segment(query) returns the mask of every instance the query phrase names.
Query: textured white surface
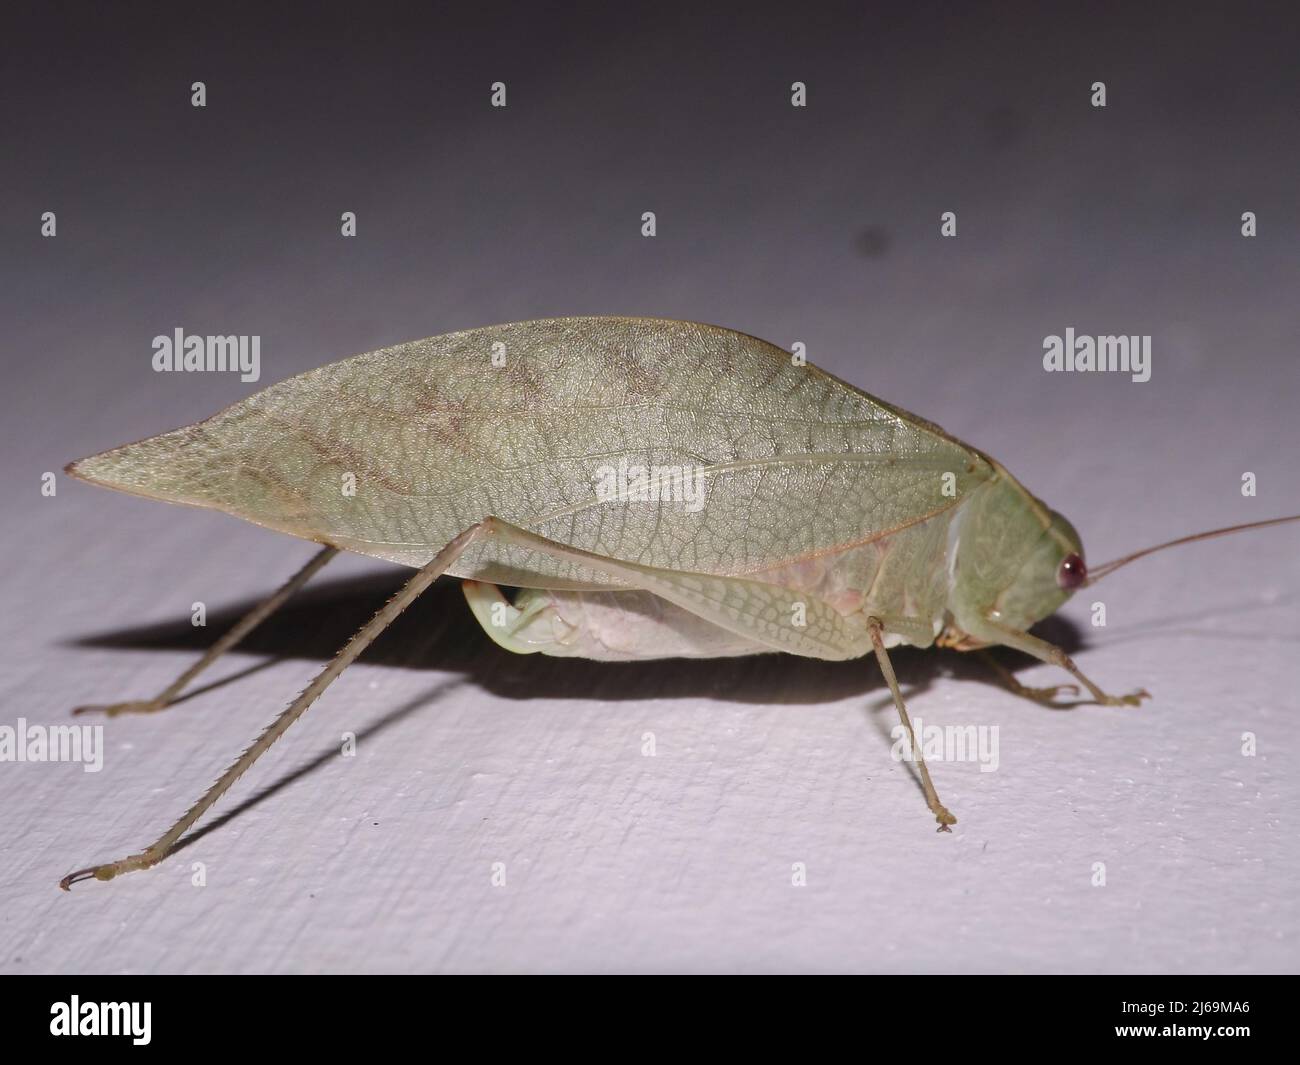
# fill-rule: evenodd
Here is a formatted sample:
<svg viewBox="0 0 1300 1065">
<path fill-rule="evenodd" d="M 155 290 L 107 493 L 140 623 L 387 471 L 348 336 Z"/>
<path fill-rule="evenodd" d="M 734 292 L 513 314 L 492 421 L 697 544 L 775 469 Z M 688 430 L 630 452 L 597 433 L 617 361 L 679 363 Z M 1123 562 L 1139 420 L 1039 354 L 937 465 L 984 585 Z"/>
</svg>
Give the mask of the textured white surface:
<svg viewBox="0 0 1300 1065">
<path fill-rule="evenodd" d="M 214 673 L 241 676 L 158 716 L 104 722 L 105 768 L 0 763 L 0 972 L 764 970 L 1271 971 L 1297 968 L 1300 572 L 1294 527 L 1198 545 L 1138 564 L 1097 588 L 1109 625 L 1091 628 L 1086 594 L 1049 627 L 1103 687 L 1154 693 L 1142 709 L 1043 710 L 990 684 L 976 660 L 903 651 L 895 659 L 914 713 L 928 723 L 999 726 L 1000 769 L 986 774 L 970 762 L 931 767 L 958 829 L 937 836 L 915 780 L 889 756 L 893 712 L 874 663 L 823 664 L 779 657 L 627 666 L 511 657 L 476 632 L 457 588 L 439 585 L 242 780 L 193 842 L 156 870 L 58 892 L 64 872 L 141 848 L 178 815 L 365 618 L 402 573 L 345 559 Z M 539 104 L 557 158 L 521 176 L 496 165 L 529 135 L 526 120 L 442 131 L 438 150 L 391 127 L 371 137 L 403 144 L 407 165 L 376 178 L 338 172 L 330 182 L 220 190 L 226 140 L 274 159 L 294 115 L 275 113 L 249 149 L 244 127 L 221 127 L 179 150 L 196 158 L 190 181 L 140 177 L 127 144 L 120 187 L 74 166 L 51 186 L 76 209 L 53 249 L 28 233 L 52 188 L 30 175 L 18 197 L 29 282 L 7 290 L 6 347 L 29 354 L 6 379 L 0 722 L 65 723 L 74 704 L 151 695 L 221 629 L 304 560 L 311 548 L 214 514 L 162 506 L 59 479 L 56 498 L 39 496 L 39 475 L 79 455 L 196 419 L 245 393 L 236 381 L 150 374 L 148 338 L 174 326 L 263 334 L 264 383 L 353 352 L 454 328 L 551 314 L 633 312 L 715 321 L 786 344 L 801 338 L 815 362 L 986 449 L 1077 524 L 1094 562 L 1190 530 L 1298 511 L 1294 185 L 1281 171 L 1232 161 L 1234 113 L 1154 113 L 1165 86 L 1132 57 L 1125 86 L 1140 119 L 1072 113 L 1087 69 L 1047 56 L 1053 98 L 1015 106 L 1029 137 L 993 153 L 946 116 L 975 90 L 867 114 L 841 101 L 816 133 L 792 131 L 782 113 L 750 141 L 681 143 L 670 124 L 649 134 L 579 104 L 620 81 L 619 66 L 581 67 Z M 1151 383 L 1042 373 L 1041 338 L 1069 327 L 1155 336 Z M 370 206 L 355 248 L 332 236 L 337 200 Z M 1235 222 L 1244 202 L 1272 205 L 1269 236 L 1244 242 Z M 982 111 L 1019 95 L 1014 76 L 981 70 Z M 734 96 L 683 106 L 700 128 L 726 128 Z M 670 143 L 701 181 L 657 172 L 653 162 Z M 634 221 L 647 202 L 661 212 L 661 237 L 642 243 Z M 230 227 L 218 250 L 196 260 L 211 213 Z M 934 220 L 958 201 L 963 236 L 945 245 Z M 449 156 L 489 182 L 471 190 L 436 164 Z M 864 256 L 853 234 L 872 221 L 892 235 Z M 145 142 L 186 136 L 144 114 Z M 209 627 L 196 634 L 187 620 L 196 599 L 209 604 Z M 1032 685 L 1067 679 L 1035 664 L 1018 673 Z M 888 162 L 854 135 L 873 120 Z M 57 127 L 64 142 L 94 135 L 75 121 Z M 1244 470 L 1258 474 L 1259 497 L 1239 495 Z M 355 758 L 338 756 L 343 732 L 359 736 Z M 1211 141 L 1227 154 L 1217 167 L 1199 155 Z M 1243 732 L 1259 737 L 1256 757 L 1241 755 Z M 610 154 L 587 167 L 589 143 Z"/>
</svg>

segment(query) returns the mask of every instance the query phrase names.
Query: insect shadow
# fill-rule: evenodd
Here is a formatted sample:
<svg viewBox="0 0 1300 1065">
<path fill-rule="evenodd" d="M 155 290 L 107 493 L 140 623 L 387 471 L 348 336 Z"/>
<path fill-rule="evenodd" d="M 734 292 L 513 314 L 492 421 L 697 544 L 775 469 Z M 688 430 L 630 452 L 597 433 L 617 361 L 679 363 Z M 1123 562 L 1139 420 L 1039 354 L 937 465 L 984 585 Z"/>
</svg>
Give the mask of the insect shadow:
<svg viewBox="0 0 1300 1065">
<path fill-rule="evenodd" d="M 835 662 L 778 654 L 718 659 L 651 661 L 619 663 L 512 654 L 494 645 L 472 621 L 457 580 L 440 580 L 410 606 L 367 651 L 362 660 L 391 667 L 459 673 L 462 677 L 419 693 L 357 731 L 359 741 L 379 734 L 468 683 L 507 699 L 578 698 L 612 703 L 647 698 L 702 698 L 748 704 L 814 704 L 885 691 L 885 698 L 867 702 L 863 713 L 889 743 L 889 729 L 879 714 L 893 706 L 883 679 L 873 661 Z M 310 585 L 241 641 L 240 653 L 265 656 L 265 660 L 195 688 L 176 700 L 177 705 L 246 677 L 284 659 L 330 660 L 366 618 L 379 609 L 406 580 L 405 572 L 379 571 Z M 125 628 L 81 637 L 72 643 L 81 647 L 205 650 L 255 604 L 249 599 L 210 612 L 203 628 L 180 621 Z M 900 682 L 911 694 L 926 691 L 942 673 L 973 682 L 993 682 L 987 666 L 960 653 L 898 648 L 894 665 Z M 176 850 L 185 849 L 338 757 L 333 744 L 177 841 Z M 1056 615 L 1038 626 L 1044 637 L 1072 652 L 1082 645 L 1079 629 Z M 1035 659 L 1004 648 L 997 652 L 1009 670 L 1037 664 Z"/>
<path fill-rule="evenodd" d="M 474 623 L 456 580 L 442 580 L 415 602 L 361 658 L 369 664 L 453 672 L 490 693 L 513 700 L 579 698 L 610 702 L 645 699 L 698 697 L 727 702 L 768 704 L 812 704 L 839 700 L 885 687 L 881 674 L 869 657 L 855 662 L 833 662 L 782 654 L 715 659 L 676 659 L 666 668 L 664 661 L 611 662 L 511 654 L 493 644 Z M 268 659 L 185 693 L 179 703 L 239 680 L 282 659 L 328 660 L 405 581 L 406 571 L 379 571 L 310 585 L 240 642 L 240 653 Z M 251 608 L 253 599 L 211 610 L 205 627 L 196 627 L 183 620 L 107 631 L 77 638 L 74 646 L 108 648 L 185 649 L 202 652 Z M 967 654 L 899 648 L 894 652 L 900 684 L 922 691 L 942 674 L 984 684 L 994 682 L 987 665 Z M 1035 629 L 1071 654 L 1083 645 L 1079 630 L 1067 620 L 1054 615 Z M 1011 670 L 1038 664 L 1034 658 L 1000 647 L 998 659 Z"/>
</svg>

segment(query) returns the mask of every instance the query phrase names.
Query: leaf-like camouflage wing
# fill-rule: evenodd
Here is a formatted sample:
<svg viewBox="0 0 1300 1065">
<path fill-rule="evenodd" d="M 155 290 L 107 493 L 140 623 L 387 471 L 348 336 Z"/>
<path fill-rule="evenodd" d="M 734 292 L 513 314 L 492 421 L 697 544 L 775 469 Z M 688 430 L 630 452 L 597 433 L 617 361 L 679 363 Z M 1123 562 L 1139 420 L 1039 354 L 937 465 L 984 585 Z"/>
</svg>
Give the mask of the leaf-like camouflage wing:
<svg viewBox="0 0 1300 1065">
<path fill-rule="evenodd" d="M 532 321 L 482 328 L 406 343 L 334 363 L 273 385 L 205 421 L 86 459 L 70 468 L 88 480 L 151 497 L 223 510 L 269 528 L 412 566 L 422 565 L 456 534 L 488 514 L 580 549 L 660 568 L 727 574 L 752 573 L 870 541 L 947 511 L 993 472 L 985 459 L 928 423 L 895 409 L 761 340 L 723 328 L 669 320 L 595 317 Z M 600 586 L 606 578 L 553 559 L 486 545 L 468 553 L 452 571 L 457 576 L 532 587 Z M 658 502 L 634 467 L 660 468 Z M 699 504 L 682 495 L 697 485 L 704 490 Z"/>
</svg>

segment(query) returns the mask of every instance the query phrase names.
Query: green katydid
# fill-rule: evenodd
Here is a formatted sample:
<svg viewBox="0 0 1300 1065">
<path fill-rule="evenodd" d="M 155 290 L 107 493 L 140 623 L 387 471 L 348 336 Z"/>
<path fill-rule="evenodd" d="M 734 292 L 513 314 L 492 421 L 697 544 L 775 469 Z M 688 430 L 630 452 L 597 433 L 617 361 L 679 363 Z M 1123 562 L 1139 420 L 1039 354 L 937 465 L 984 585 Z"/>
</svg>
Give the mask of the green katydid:
<svg viewBox="0 0 1300 1065">
<path fill-rule="evenodd" d="M 109 713 L 158 711 L 341 550 L 389 560 L 418 571 L 164 836 L 138 854 L 70 874 L 60 885 L 153 866 L 400 612 L 443 573 L 461 578 L 473 613 L 496 642 L 513 651 L 617 659 L 734 655 L 778 651 L 836 661 L 875 654 L 908 735 L 912 726 L 886 649 L 900 644 L 975 649 L 1003 644 L 1066 669 L 1100 705 L 1137 705 L 1147 692 L 1111 697 L 1087 678 L 1061 649 L 1027 632 L 1083 586 L 1151 548 L 1087 573 L 1079 537 L 1068 521 L 1035 498 L 997 462 L 924 420 L 883 402 L 766 342 L 724 328 L 672 320 L 591 317 L 531 321 L 463 331 L 358 355 L 274 384 L 204 421 L 74 462 L 67 471 L 87 481 L 165 501 L 213 508 L 323 546 L 310 562 L 154 699 L 99 707 Z M 942 831 L 957 821 L 941 803 L 914 737 L 911 746 L 928 805 Z M 1021 693 L 1046 702 L 1064 688 L 1029 689 L 1011 683 Z M 1184 538 L 1174 543 L 1296 518 L 1280 518 Z M 499 589 L 519 589 L 512 603 Z"/>
</svg>

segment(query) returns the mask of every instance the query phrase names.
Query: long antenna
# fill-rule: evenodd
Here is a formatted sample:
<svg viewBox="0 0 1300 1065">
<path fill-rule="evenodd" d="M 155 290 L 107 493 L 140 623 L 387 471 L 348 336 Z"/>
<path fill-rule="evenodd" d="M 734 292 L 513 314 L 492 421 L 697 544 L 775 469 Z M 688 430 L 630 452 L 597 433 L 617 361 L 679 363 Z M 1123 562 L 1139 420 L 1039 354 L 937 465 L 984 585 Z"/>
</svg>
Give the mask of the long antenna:
<svg viewBox="0 0 1300 1065">
<path fill-rule="evenodd" d="M 1141 550 L 1102 565 L 1091 571 L 1083 586 L 1090 586 L 1119 568 L 1135 560 L 1170 547 L 1229 534 L 1241 531 L 1260 528 L 1300 520 L 1300 515 L 1293 515 L 1216 529 L 1187 536 Z"/>
</svg>

